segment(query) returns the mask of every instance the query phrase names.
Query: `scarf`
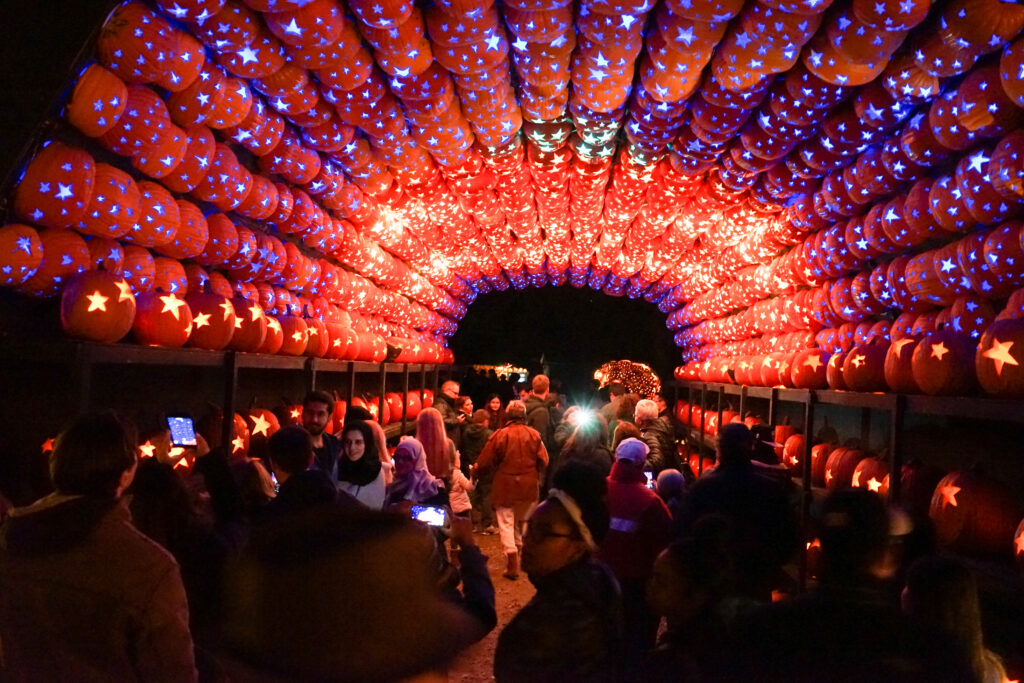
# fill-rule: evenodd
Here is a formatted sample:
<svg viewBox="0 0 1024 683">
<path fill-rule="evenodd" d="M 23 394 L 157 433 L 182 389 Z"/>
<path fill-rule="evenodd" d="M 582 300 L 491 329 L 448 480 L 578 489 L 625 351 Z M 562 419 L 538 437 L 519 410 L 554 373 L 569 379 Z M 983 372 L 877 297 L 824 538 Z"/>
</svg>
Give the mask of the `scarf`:
<svg viewBox="0 0 1024 683">
<path fill-rule="evenodd" d="M 381 470 L 381 466 L 373 431 L 364 421 L 352 421 L 345 424 L 342 434 L 342 446 L 344 452 L 344 434 L 350 431 L 359 431 L 364 437 L 364 449 L 363 454 L 358 460 L 352 461 L 343 453 L 338 462 L 338 480 L 362 487 L 371 483 L 378 477 Z"/>
<path fill-rule="evenodd" d="M 393 458 L 394 462 L 411 456 L 414 460 L 414 469 L 403 477 L 397 475 L 387 489 L 387 498 L 389 502 L 397 502 L 403 500 L 419 502 L 429 499 L 436 495 L 443 485 L 442 480 L 435 477 L 429 472 L 426 460 L 426 455 L 420 442 L 414 438 L 408 438 L 401 441 L 397 447 Z"/>
</svg>

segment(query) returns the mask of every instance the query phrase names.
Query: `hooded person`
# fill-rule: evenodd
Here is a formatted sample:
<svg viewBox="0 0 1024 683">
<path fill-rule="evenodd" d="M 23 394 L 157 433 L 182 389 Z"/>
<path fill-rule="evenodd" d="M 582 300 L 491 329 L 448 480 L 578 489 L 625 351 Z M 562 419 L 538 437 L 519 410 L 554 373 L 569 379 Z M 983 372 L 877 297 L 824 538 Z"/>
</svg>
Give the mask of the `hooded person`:
<svg viewBox="0 0 1024 683">
<path fill-rule="evenodd" d="M 652 574 L 655 559 L 671 540 L 672 520 L 667 506 L 646 484 L 645 469 L 649 462 L 649 446 L 638 438 L 626 438 L 616 449 L 616 460 L 608 477 L 607 503 L 610 516 L 609 532 L 600 546 L 599 556 L 612 570 L 619 582 L 622 591 L 625 628 L 624 655 L 626 680 L 632 680 L 640 671 L 643 655 L 654 646 L 659 619 L 647 605 L 646 586 Z"/>
<path fill-rule="evenodd" d="M 405 438 L 399 443 L 393 456 L 395 469 L 393 482 L 387 487 L 385 502 L 385 507 L 406 502 L 430 505 L 447 505 L 447 493 L 442 480 L 432 475 L 427 466 L 426 454 L 421 443 L 414 438 Z"/>
<path fill-rule="evenodd" d="M 367 422 L 359 421 L 345 422 L 341 436 L 342 446 L 342 453 L 338 463 L 338 488 L 351 495 L 362 504 L 373 509 L 382 509 L 386 495 L 385 472 L 380 459 L 374 432 Z"/>
</svg>

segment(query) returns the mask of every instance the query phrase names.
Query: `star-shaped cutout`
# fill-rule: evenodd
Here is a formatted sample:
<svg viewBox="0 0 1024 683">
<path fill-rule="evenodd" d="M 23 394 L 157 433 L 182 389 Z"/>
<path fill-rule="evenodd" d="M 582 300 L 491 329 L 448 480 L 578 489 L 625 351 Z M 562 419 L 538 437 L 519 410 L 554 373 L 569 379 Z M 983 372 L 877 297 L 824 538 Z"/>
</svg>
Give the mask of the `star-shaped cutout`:
<svg viewBox="0 0 1024 683">
<path fill-rule="evenodd" d="M 879 481 L 875 477 L 871 477 L 867 483 L 867 487 L 871 492 L 879 493 L 883 482 Z"/>
<path fill-rule="evenodd" d="M 264 316 L 262 308 L 258 305 L 254 304 L 249 309 L 252 317 L 252 321 L 254 322 Z"/>
<path fill-rule="evenodd" d="M 180 308 L 186 304 L 185 300 L 179 299 L 173 292 L 171 294 L 159 297 L 164 306 L 160 313 L 165 313 L 170 312 L 174 316 L 176 320 L 180 320 Z"/>
<path fill-rule="evenodd" d="M 156 446 L 149 441 L 145 442 L 145 443 L 138 446 L 140 457 L 149 458 L 154 457 L 155 451 Z"/>
<path fill-rule="evenodd" d="M 943 498 L 942 507 L 949 505 L 955 507 L 959 506 L 956 499 L 956 494 L 961 491 L 961 487 L 949 484 L 939 488 L 939 492 Z"/>
<path fill-rule="evenodd" d="M 855 470 L 852 477 L 851 484 L 852 487 L 860 487 L 860 477 L 862 472 L 858 470 Z"/>
<path fill-rule="evenodd" d="M 233 448 L 232 453 L 244 450 L 244 441 L 241 436 L 237 436 L 231 441 Z"/>
<path fill-rule="evenodd" d="M 261 414 L 257 414 L 253 416 L 252 415 L 253 425 L 252 435 L 261 435 L 265 437 L 269 436 L 268 431 L 270 427 L 270 422 Z"/>
<path fill-rule="evenodd" d="M 98 290 L 86 297 L 89 301 L 89 305 L 87 312 L 99 311 L 103 312 L 107 312 L 106 303 L 109 299 L 109 297 L 102 295 Z"/>
<path fill-rule="evenodd" d="M 816 354 L 813 354 L 805 360 L 804 364 L 806 367 L 810 367 L 813 371 L 817 372 L 819 368 L 823 366 L 820 356 Z"/>
<path fill-rule="evenodd" d="M 209 326 L 209 321 L 212 314 L 206 313 L 201 313 L 196 315 L 194 319 L 194 325 L 197 330 L 202 327 Z"/>
<path fill-rule="evenodd" d="M 1000 342 L 997 338 L 993 340 L 993 345 L 982 353 L 983 357 L 988 358 L 994 361 L 997 375 L 1001 375 L 1002 370 L 1005 365 L 1019 366 L 1019 362 L 1011 355 L 1010 350 L 1014 346 L 1014 341 Z"/>
<path fill-rule="evenodd" d="M 934 344 L 931 349 L 931 357 L 936 358 L 941 361 L 943 358 L 949 351 L 945 346 L 943 342 L 939 342 L 938 344 Z"/>
<path fill-rule="evenodd" d="M 896 357 L 899 358 L 902 353 L 902 349 L 908 345 L 913 343 L 915 341 L 911 338 L 903 338 L 892 343 L 895 353 Z"/>
</svg>

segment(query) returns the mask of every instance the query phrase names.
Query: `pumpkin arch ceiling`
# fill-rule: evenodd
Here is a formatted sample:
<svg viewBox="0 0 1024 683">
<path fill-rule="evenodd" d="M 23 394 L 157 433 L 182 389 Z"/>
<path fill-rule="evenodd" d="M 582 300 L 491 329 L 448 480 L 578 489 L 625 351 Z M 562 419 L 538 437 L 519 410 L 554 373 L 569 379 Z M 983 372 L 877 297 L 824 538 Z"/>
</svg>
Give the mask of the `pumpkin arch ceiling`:
<svg viewBox="0 0 1024 683">
<path fill-rule="evenodd" d="M 1024 109 L 1024 6 L 993 0 L 627 0 L 439 0 L 433 5 L 397 0 L 159 0 L 124 3 L 111 14 L 97 39 L 91 64 L 70 88 L 63 116 L 78 132 L 42 149 L 15 190 L 14 213 L 26 225 L 3 239 L 27 255 L 1 282 L 37 295 L 56 294 L 67 275 L 98 260 L 94 253 L 54 266 L 59 247 L 34 233 L 71 228 L 102 244 L 141 246 L 187 267 L 154 270 L 153 279 L 176 289 L 206 276 L 278 314 L 297 308 L 314 317 L 340 309 L 373 334 L 444 344 L 476 296 L 490 290 L 570 283 L 658 303 L 687 360 L 843 345 L 876 333 L 897 336 L 944 318 L 977 337 L 1024 278 L 1020 214 L 1024 192 Z M 139 222 L 114 217 L 118 196 L 130 184 L 142 198 Z M 179 206 L 174 228 L 147 210 Z M 136 290 L 146 286 L 127 264 L 126 275 Z M 234 244 L 215 246 L 216 237 L 238 233 Z M 1006 310 L 1022 308 L 1017 295 Z"/>
</svg>

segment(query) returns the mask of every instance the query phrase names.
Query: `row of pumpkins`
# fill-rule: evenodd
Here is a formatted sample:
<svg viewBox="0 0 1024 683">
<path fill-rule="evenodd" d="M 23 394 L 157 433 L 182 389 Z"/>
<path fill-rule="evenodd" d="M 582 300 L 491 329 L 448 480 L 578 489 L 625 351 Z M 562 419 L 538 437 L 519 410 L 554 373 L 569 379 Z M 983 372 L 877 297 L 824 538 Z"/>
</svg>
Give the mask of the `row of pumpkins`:
<svg viewBox="0 0 1024 683">
<path fill-rule="evenodd" d="M 976 556 L 1006 556 L 1011 550 L 1020 566 L 1024 568 L 1024 511 L 1020 498 L 1007 485 L 975 469 L 965 469 L 944 473 L 936 467 L 915 460 L 902 465 L 900 476 L 901 500 L 916 519 L 930 518 L 938 541 L 946 550 Z M 853 487 L 866 488 L 888 499 L 891 474 L 891 465 L 885 455 L 876 455 L 854 444 L 839 446 L 837 435 L 833 432 L 810 449 L 811 464 L 810 473 L 812 485 L 832 490 Z M 788 425 L 777 425 L 774 430 L 777 456 L 793 478 L 802 478 L 807 438 Z M 719 419 L 717 410 L 704 411 L 698 406 L 678 400 L 675 417 L 699 430 L 703 414 L 705 432 L 717 434 Z M 759 419 L 749 415 L 745 418 L 731 410 L 722 410 L 721 423 L 744 422 L 749 425 L 761 423 Z M 701 464 L 703 472 L 713 468 L 714 462 L 693 453 L 688 460 L 695 473 Z"/>
<path fill-rule="evenodd" d="M 451 362 L 451 352 L 438 343 L 410 339 L 384 338 L 370 332 L 355 330 L 339 309 L 329 308 L 322 317 L 315 316 L 309 309 L 275 317 L 267 313 L 258 302 L 239 295 L 229 298 L 207 286 L 204 292 L 191 290 L 183 297 L 159 289 L 136 296 L 123 278 L 105 270 L 90 270 L 73 276 L 62 289 L 60 313 L 62 328 L 71 337 L 105 343 L 115 343 L 131 333 L 139 344 L 177 348 L 185 346 L 211 350 L 231 349 L 238 351 L 382 362 L 388 355 L 389 342 L 400 349 L 395 361 L 400 363 Z"/>
<path fill-rule="evenodd" d="M 993 322 L 977 340 L 950 327 L 944 327 L 927 334 L 909 334 L 890 341 L 879 327 L 865 341 L 855 345 L 851 343 L 833 355 L 819 346 L 790 353 L 779 351 L 761 355 L 737 357 L 722 357 L 677 367 L 675 373 L 677 379 L 732 383 L 759 386 L 779 386 L 818 390 L 829 389 L 871 392 L 923 393 L 931 395 L 964 395 L 976 392 L 979 385 L 989 395 L 1024 398 L 1024 319 L 1006 317 Z"/>
</svg>

